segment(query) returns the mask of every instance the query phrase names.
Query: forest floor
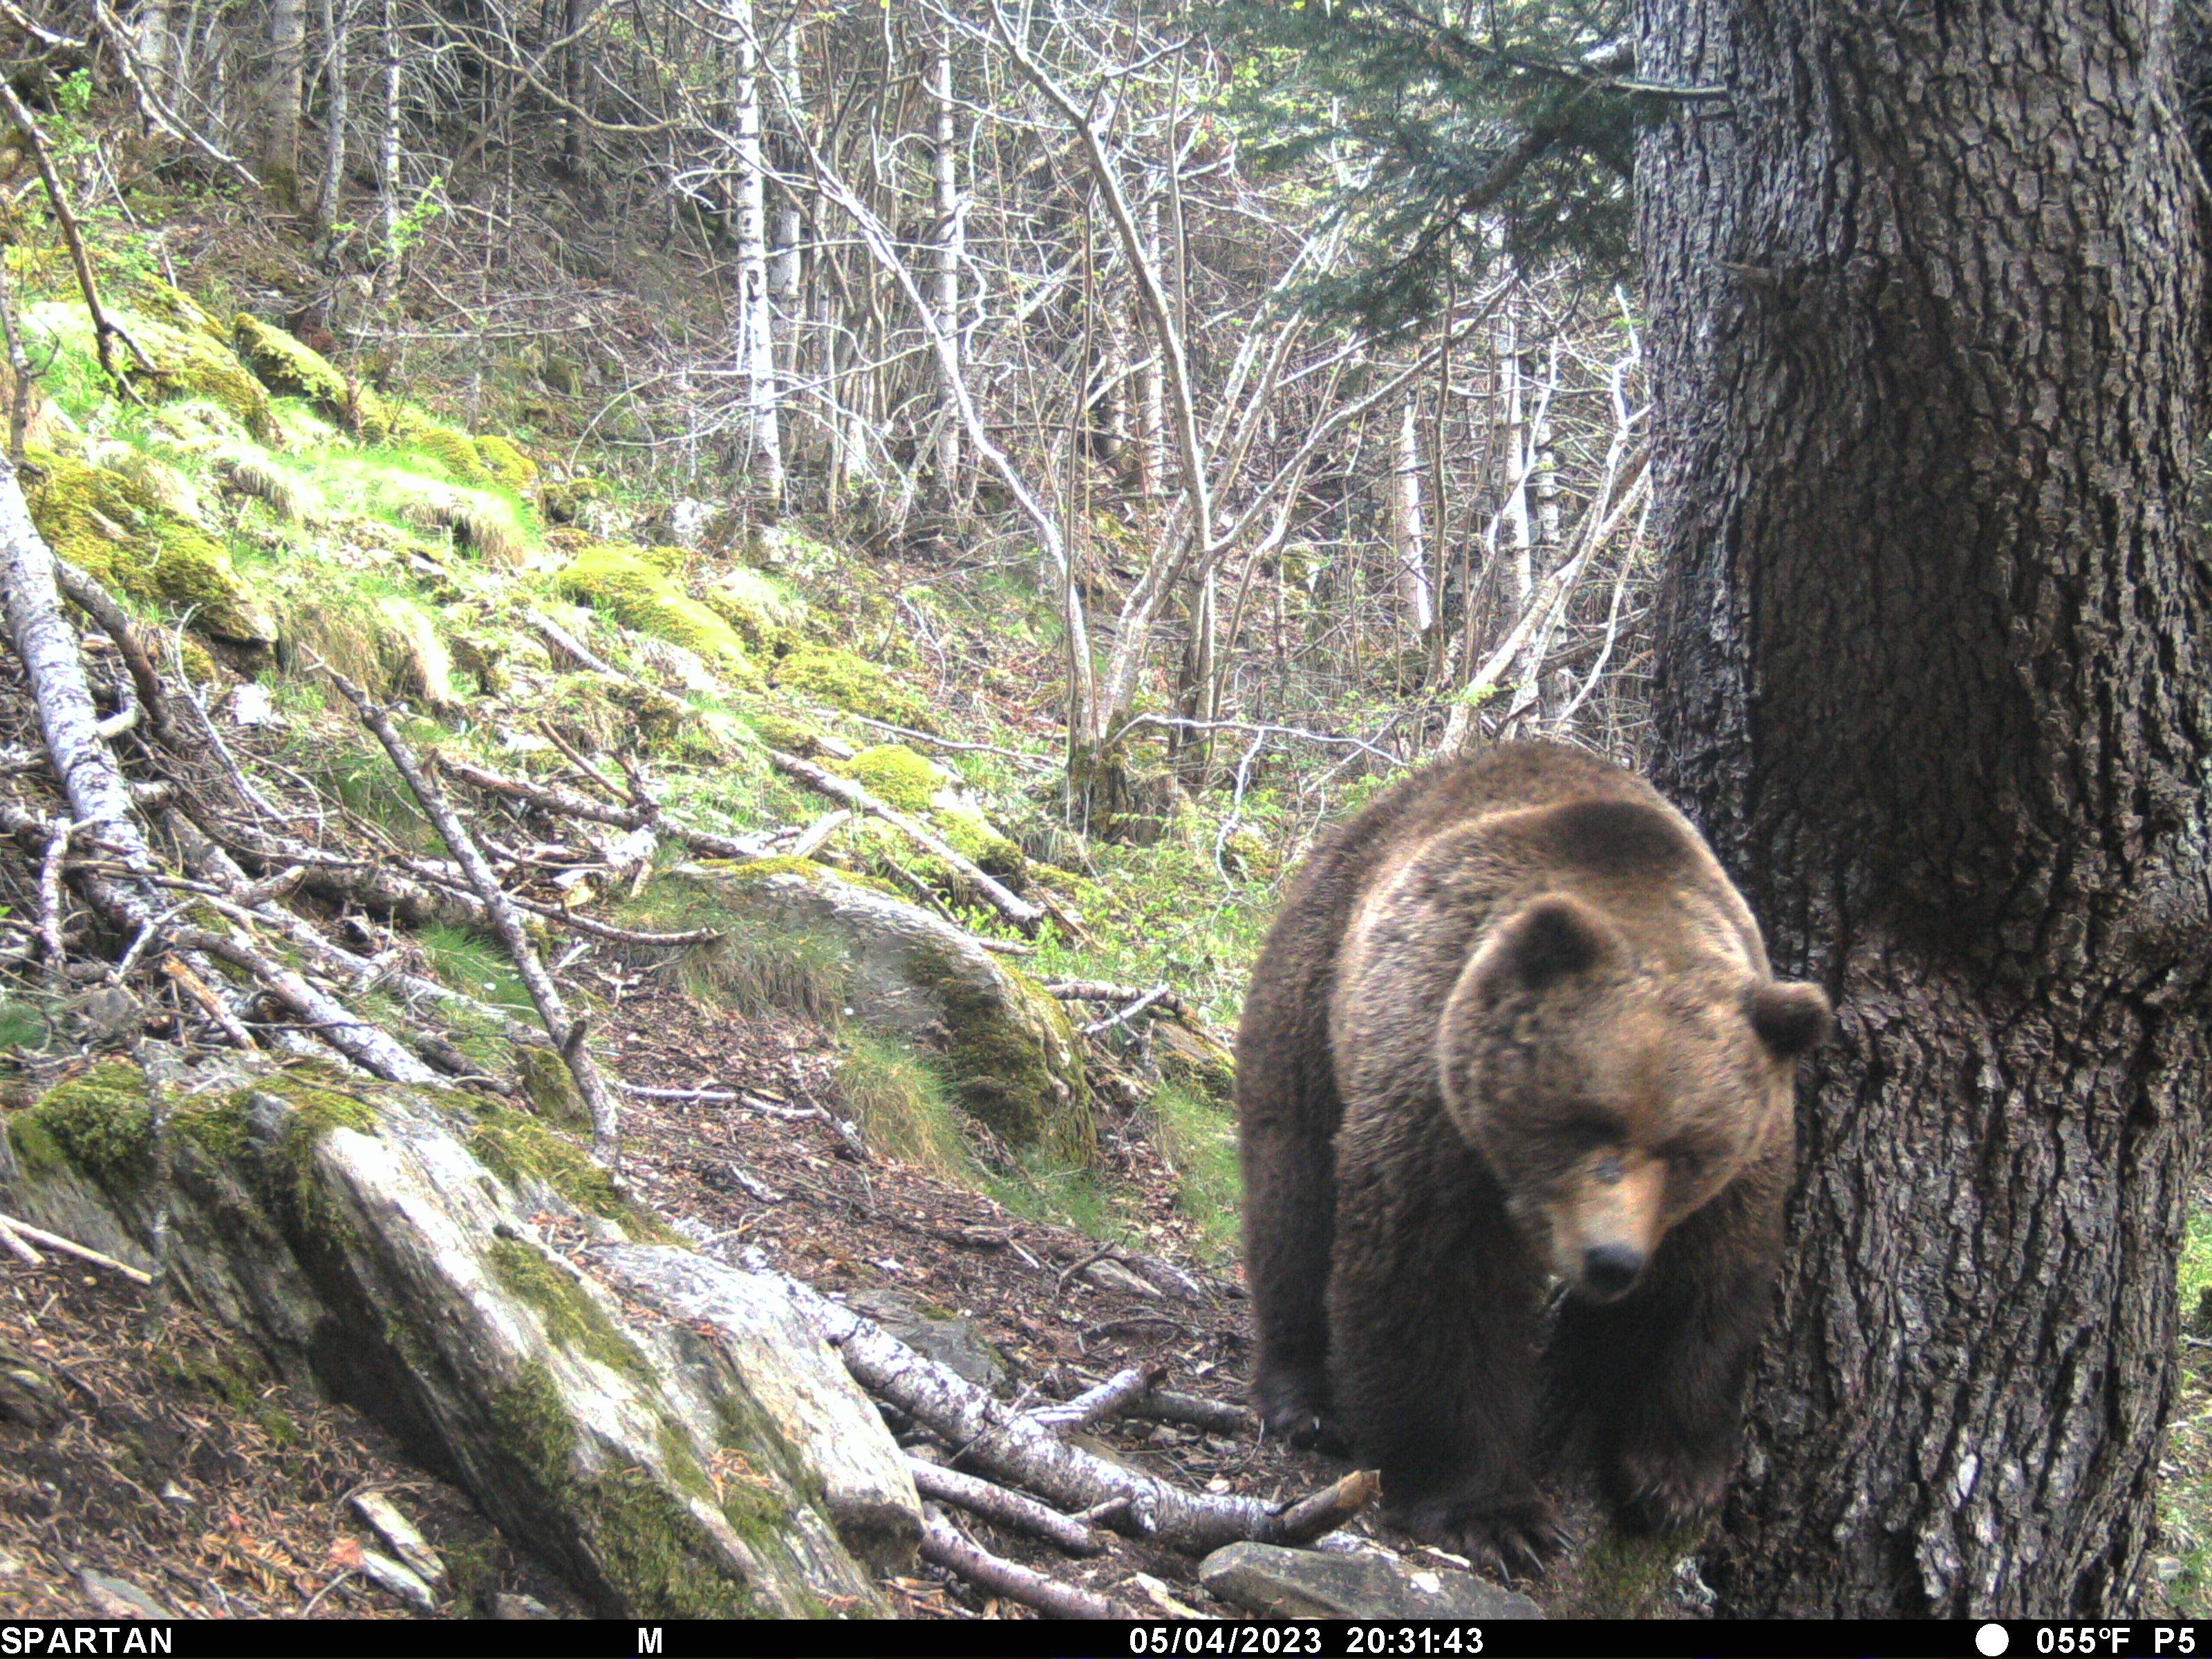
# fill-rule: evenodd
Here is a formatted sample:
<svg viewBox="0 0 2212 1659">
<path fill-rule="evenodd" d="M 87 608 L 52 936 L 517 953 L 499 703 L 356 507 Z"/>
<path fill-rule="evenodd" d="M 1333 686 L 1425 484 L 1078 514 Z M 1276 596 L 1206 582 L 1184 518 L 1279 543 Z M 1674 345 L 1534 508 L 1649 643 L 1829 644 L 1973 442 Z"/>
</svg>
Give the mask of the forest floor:
<svg viewBox="0 0 2212 1659">
<path fill-rule="evenodd" d="M 43 1360 L 82 1394 L 61 1431 L 42 1435 L 0 1420 L 0 1618 L 114 1613 L 115 1580 L 182 1616 L 416 1616 L 421 1611 L 359 1575 L 362 1547 L 384 1548 L 348 1501 L 364 1490 L 387 1493 L 448 1565 L 448 1609 L 505 1616 L 584 1616 L 587 1609 L 547 1565 L 515 1553 L 458 1487 L 422 1467 L 376 1424 L 274 1381 L 240 1345 L 188 1309 L 173 1309 L 149 1337 L 143 1291 L 97 1268 L 56 1262 L 37 1270 L 0 1256 L 0 1337 Z M 1203 1254 L 1153 1142 L 1108 1124 L 1101 1136 L 1125 1194 L 1143 1194 L 1144 1220 L 1116 1235 L 1189 1276 L 1183 1297 L 1096 1283 L 1082 1270 L 1108 1253 L 1097 1238 L 881 1156 L 857 1162 L 830 1127 L 709 1103 L 637 1100 L 625 1115 L 625 1174 L 641 1200 L 716 1256 L 757 1247 L 774 1265 L 835 1294 L 894 1294 L 929 1318 L 947 1316 L 1006 1368 L 1002 1391 L 1034 1401 L 1067 1397 L 1131 1364 L 1167 1367 L 1169 1386 L 1241 1405 L 1249 1377 L 1249 1306 L 1240 1283 Z M 649 988 L 611 1005 L 608 1040 L 634 1083 L 733 1091 L 769 1103 L 840 1106 L 833 1039 L 799 1021 L 724 1014 L 671 988 Z M 1342 1466 L 1255 1436 L 1233 1438 L 1184 1426 L 1115 1419 L 1076 1438 L 1093 1449 L 1198 1489 L 1285 1499 L 1326 1485 Z M 1103 1554 L 1073 1562 L 1020 1534 L 961 1515 L 959 1523 L 991 1551 L 1163 1613 L 1248 1616 L 1207 1595 L 1189 1558 L 1107 1531 Z M 931 1567 L 884 1580 L 890 1604 L 908 1618 L 1032 1616 Z M 1573 1611 L 1595 1587 L 1571 1568 L 1529 1589 L 1556 1612 Z M 1348 1531 L 1446 1566 L 1460 1559 L 1390 1535 L 1363 1516 Z M 1644 1611 L 1682 1616 L 1690 1607 L 1669 1595 L 1648 1601 Z M 1569 1510 L 1585 1532 L 1595 1516 L 1585 1498 Z"/>
</svg>

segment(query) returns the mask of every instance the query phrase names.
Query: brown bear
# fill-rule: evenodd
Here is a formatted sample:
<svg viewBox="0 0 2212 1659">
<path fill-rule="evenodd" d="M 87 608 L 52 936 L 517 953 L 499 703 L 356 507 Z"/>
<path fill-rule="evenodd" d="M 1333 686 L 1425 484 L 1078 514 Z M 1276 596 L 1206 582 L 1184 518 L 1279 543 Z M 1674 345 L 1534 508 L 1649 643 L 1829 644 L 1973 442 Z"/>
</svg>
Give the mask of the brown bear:
<svg viewBox="0 0 2212 1659">
<path fill-rule="evenodd" d="M 1386 1519 L 1510 1574 L 1540 1570 L 1563 1540 L 1535 1470 L 1540 1400 L 1548 1375 L 1552 1427 L 1595 1452 L 1607 1492 L 1632 1526 L 1669 1531 L 1709 1515 L 1733 1472 L 1747 1362 L 1764 1325 L 1794 1163 L 1794 1065 L 1827 1032 L 1830 1005 L 1817 986 L 1776 981 L 1753 915 L 1694 827 L 1639 777 L 1581 750 L 1531 743 L 1435 766 L 1394 787 L 1331 836 L 1301 871 L 1255 966 L 1239 1030 L 1237 1071 L 1247 1262 L 1259 1342 L 1255 1389 L 1270 1430 L 1305 1444 L 1343 1442 L 1382 1474 Z M 1545 1303 L 1553 1279 L 1567 1287 L 1546 1348 Z"/>
</svg>

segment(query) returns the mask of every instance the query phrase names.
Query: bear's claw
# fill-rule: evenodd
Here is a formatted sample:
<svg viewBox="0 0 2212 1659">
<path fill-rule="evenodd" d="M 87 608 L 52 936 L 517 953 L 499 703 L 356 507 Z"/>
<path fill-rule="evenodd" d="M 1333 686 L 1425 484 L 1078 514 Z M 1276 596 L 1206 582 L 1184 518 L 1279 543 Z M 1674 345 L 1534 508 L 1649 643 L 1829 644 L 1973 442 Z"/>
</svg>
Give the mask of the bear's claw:
<svg viewBox="0 0 2212 1659">
<path fill-rule="evenodd" d="M 1349 1447 L 1325 1401 L 1324 1391 L 1299 1377 L 1293 1376 L 1264 1379 L 1257 1390 L 1261 1416 L 1268 1434 L 1297 1449 L 1318 1451 L 1333 1455 L 1346 1455 Z"/>
<path fill-rule="evenodd" d="M 1477 1572 L 1496 1577 L 1509 1583 L 1544 1576 L 1552 1559 L 1567 1550 L 1571 1543 L 1551 1500 L 1539 1492 L 1519 1499 L 1474 1501 L 1433 1500 L 1385 1514 L 1385 1521 L 1440 1547 L 1467 1557 Z"/>
<path fill-rule="evenodd" d="M 1623 1521 L 1637 1530 L 1655 1534 L 1668 1534 L 1703 1527 L 1718 1510 L 1728 1488 L 1729 1471 L 1683 1451 L 1671 1450 L 1621 1455 L 1608 1484 Z"/>
</svg>

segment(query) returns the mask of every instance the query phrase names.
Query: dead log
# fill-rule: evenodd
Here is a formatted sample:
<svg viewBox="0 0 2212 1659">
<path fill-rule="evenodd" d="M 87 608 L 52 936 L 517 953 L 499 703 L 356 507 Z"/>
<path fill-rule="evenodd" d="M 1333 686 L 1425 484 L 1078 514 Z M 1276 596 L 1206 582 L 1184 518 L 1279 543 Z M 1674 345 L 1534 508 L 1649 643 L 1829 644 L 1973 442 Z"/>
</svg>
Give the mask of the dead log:
<svg viewBox="0 0 2212 1659">
<path fill-rule="evenodd" d="M 988 1553 L 960 1535 L 939 1511 L 926 1511 L 921 1553 L 923 1559 L 957 1574 L 983 1589 L 1033 1607 L 1048 1616 L 1086 1620 L 1129 1620 L 1139 1616 L 1134 1608 L 1092 1591 L 1063 1583 Z"/>
<path fill-rule="evenodd" d="M 865 787 L 794 756 L 772 750 L 769 757 L 776 768 L 856 810 L 878 817 L 892 825 L 949 866 L 960 882 L 1025 934 L 1034 937 L 1045 920 L 1044 911 L 1006 889 L 923 823 L 889 805 Z"/>
<path fill-rule="evenodd" d="M 794 1300 L 840 1353 L 858 1382 L 959 1449 L 961 1459 L 1035 1493 L 1066 1510 L 1082 1510 L 1115 1501 L 1127 1503 L 1115 1524 L 1194 1555 L 1241 1540 L 1290 1545 L 1306 1542 L 1341 1525 L 1373 1496 L 1374 1484 L 1352 1477 L 1295 1505 L 1274 1506 L 1255 1498 L 1192 1492 L 1074 1446 L 957 1374 L 915 1352 L 872 1322 L 785 1275 Z M 774 1272 L 756 1251 L 747 1260 L 760 1271 Z"/>
</svg>

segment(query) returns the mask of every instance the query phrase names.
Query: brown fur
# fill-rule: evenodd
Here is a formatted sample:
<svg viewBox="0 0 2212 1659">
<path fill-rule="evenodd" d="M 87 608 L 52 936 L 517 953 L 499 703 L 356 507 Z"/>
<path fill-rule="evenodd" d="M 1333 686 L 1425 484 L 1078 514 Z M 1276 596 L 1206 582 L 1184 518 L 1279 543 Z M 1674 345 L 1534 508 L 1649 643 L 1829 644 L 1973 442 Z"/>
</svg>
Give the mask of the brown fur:
<svg viewBox="0 0 2212 1659">
<path fill-rule="evenodd" d="M 1826 1000 L 1815 988 L 1774 981 L 1754 921 L 1693 827 L 1639 778 L 1580 751 L 1531 744 L 1433 768 L 1389 790 L 1327 841 L 1300 873 L 1255 969 L 1237 1052 L 1248 1267 L 1260 1340 L 1255 1392 L 1271 1428 L 1307 1443 L 1347 1437 L 1358 1456 L 1380 1467 L 1393 1517 L 1415 1532 L 1512 1571 L 1539 1566 L 1559 1540 L 1533 1466 L 1540 1374 L 1550 1370 L 1558 1426 L 1592 1443 L 1608 1492 L 1632 1523 L 1667 1529 L 1698 1520 L 1717 1504 L 1734 1462 L 1744 1373 L 1765 1315 L 1792 1163 L 1794 1061 L 1826 1031 Z M 1542 1365 L 1541 1302 L 1554 1275 L 1571 1288 Z"/>
</svg>

